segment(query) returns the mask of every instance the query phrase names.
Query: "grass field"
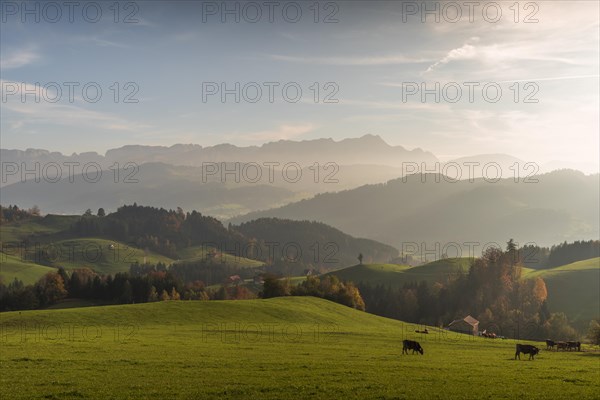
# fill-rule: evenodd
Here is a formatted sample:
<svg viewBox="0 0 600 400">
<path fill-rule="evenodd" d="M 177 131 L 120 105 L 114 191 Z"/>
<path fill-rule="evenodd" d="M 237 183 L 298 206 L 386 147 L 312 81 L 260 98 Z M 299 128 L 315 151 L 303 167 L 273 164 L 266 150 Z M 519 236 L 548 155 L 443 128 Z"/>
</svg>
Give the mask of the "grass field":
<svg viewBox="0 0 600 400">
<path fill-rule="evenodd" d="M 129 266 L 134 262 L 163 263 L 169 265 L 175 261 L 157 253 L 137 248 L 132 245 L 104 238 L 75 238 L 68 231 L 69 227 L 80 217 L 72 216 L 49 215 L 39 219 L 5 223 L 0 226 L 0 234 L 4 252 L 0 252 L 0 277 L 7 283 L 17 278 L 27 284 L 34 283 L 46 273 L 60 267 L 67 269 L 90 268 L 101 274 L 112 274 L 129 271 Z M 254 260 L 218 252 L 214 260 L 236 267 L 247 268 L 261 267 L 264 263 Z M 207 256 L 207 248 L 200 246 L 181 249 L 180 261 L 188 261 L 199 260 Z"/>
<path fill-rule="evenodd" d="M 25 261 L 21 257 L 0 252 L 0 276 L 6 284 L 11 283 L 15 278 L 22 281 L 25 284 L 32 284 L 34 283 L 45 274 L 57 270 L 54 268 L 45 266 Z"/>
<path fill-rule="evenodd" d="M 406 283 L 425 281 L 432 283 L 437 281 L 444 282 L 454 275 L 467 273 L 470 267 L 471 259 L 467 258 L 451 258 L 436 261 L 415 267 L 407 265 L 389 264 L 361 264 L 331 272 L 330 274 L 338 276 L 340 279 L 352 281 L 356 283 L 362 282 L 366 282 L 377 285 L 382 284 L 388 286 L 402 286 Z"/>
<path fill-rule="evenodd" d="M 92 269 L 98 273 L 105 274 L 114 274 L 118 272 L 124 272 L 128 271 L 131 264 L 137 262 L 141 264 L 145 262 L 155 264 L 153 263 L 161 262 L 168 265 L 173 261 L 169 258 L 155 253 L 151 251 L 145 251 L 127 244 L 111 240 L 96 238 L 79 238 L 77 239 L 71 239 L 54 242 L 49 249 L 49 256 L 45 261 L 56 267 L 61 266 L 66 269 L 70 269 L 86 267 Z"/>
<path fill-rule="evenodd" d="M 68 270 L 78 268 L 89 268 L 101 274 L 111 274 L 128 271 L 131 264 L 137 262 L 141 263 L 145 261 L 149 263 L 163 262 L 168 265 L 173 261 L 169 258 L 149 251 L 148 252 L 125 244 L 110 240 L 98 238 L 83 238 L 79 239 L 67 239 L 40 245 L 27 247 L 27 251 L 20 251 L 13 254 L 0 253 L 0 273 L 6 280 L 16 277 L 27 283 L 33 283 L 46 273 L 59 267 L 63 267 Z"/>
<path fill-rule="evenodd" d="M 533 278 L 539 276 L 543 278 L 546 284 L 548 292 L 548 304 L 551 310 L 565 312 L 571 319 L 576 320 L 587 321 L 600 316 L 600 258 L 593 258 L 549 269 L 531 272 L 525 275 L 526 278 Z M 583 308 L 582 305 L 588 305 Z"/>
<path fill-rule="evenodd" d="M 3 223 L 0 227 L 1 238 L 2 242 L 18 242 L 23 240 L 31 235 L 35 235 L 38 238 L 59 233 L 68 229 L 79 217 L 75 216 L 48 215 L 39 219 L 30 219 L 19 222 Z"/>
<path fill-rule="evenodd" d="M 206 259 L 209 251 L 215 254 L 212 258 L 214 261 L 226 263 L 228 265 L 243 268 L 257 268 L 263 266 L 263 262 L 242 257 L 228 254 L 224 252 L 220 252 L 210 247 L 204 246 L 194 246 L 186 248 L 179 251 L 180 258 L 182 259 L 177 261 L 192 261 Z"/>
<path fill-rule="evenodd" d="M 414 334 L 415 326 L 371 315 L 320 299 L 291 297 L 265 300 L 230 301 L 187 301 L 5 313 L 0 314 L 2 328 L 0 360 L 0 397 L 8 399 L 158 399 L 201 399 L 205 398 L 246 399 L 426 399 L 474 398 L 503 399 L 596 398 L 600 377 L 600 354 L 586 348 L 584 352 L 541 352 L 535 361 L 514 361 L 514 340 L 489 340 L 434 330 L 428 335 Z M 401 355 L 402 338 L 418 339 L 425 350 L 425 355 Z"/>
</svg>

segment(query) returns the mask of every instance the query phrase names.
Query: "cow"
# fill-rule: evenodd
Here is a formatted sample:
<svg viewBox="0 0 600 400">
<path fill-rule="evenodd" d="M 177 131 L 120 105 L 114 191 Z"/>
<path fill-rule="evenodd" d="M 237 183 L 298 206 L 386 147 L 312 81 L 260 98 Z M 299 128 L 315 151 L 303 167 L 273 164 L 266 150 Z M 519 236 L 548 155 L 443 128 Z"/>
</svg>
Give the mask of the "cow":
<svg viewBox="0 0 600 400">
<path fill-rule="evenodd" d="M 565 342 L 559 341 L 561 342 L 556 342 L 556 347 L 557 351 L 562 349 L 563 350 L 567 349 L 568 346 L 566 342 Z"/>
<path fill-rule="evenodd" d="M 550 339 L 546 339 L 547 350 L 551 350 L 552 349 L 556 346 L 556 342 Z"/>
<path fill-rule="evenodd" d="M 422 355 L 424 354 L 424 350 L 418 342 L 409 340 L 403 340 L 403 349 L 402 354 L 408 354 L 408 351 L 412 349 L 413 353 L 418 352 Z"/>
<path fill-rule="evenodd" d="M 568 342 L 567 343 L 567 348 L 570 352 L 570 350 L 574 350 L 581 351 L 581 343 L 578 341 L 570 341 Z"/>
<path fill-rule="evenodd" d="M 516 346 L 515 361 L 518 357 L 520 361 L 520 353 L 527 354 L 529 354 L 529 360 L 533 360 L 534 356 L 538 354 L 540 350 L 536 347 L 532 345 L 530 345 L 516 344 Z"/>
</svg>

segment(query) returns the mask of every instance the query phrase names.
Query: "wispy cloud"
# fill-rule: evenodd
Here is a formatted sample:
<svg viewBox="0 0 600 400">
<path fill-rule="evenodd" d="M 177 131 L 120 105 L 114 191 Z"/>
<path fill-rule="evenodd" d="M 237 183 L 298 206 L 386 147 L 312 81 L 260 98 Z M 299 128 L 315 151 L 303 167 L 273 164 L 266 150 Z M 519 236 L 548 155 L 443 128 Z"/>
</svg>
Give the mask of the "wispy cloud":
<svg viewBox="0 0 600 400">
<path fill-rule="evenodd" d="M 243 138 L 247 140 L 263 142 L 269 141 L 286 140 L 294 139 L 314 130 L 315 126 L 310 123 L 306 123 L 302 124 L 284 124 L 273 130 L 267 130 L 244 134 Z"/>
<path fill-rule="evenodd" d="M 333 65 L 348 66 L 367 66 L 388 65 L 411 64 L 432 62 L 432 59 L 424 58 L 415 58 L 399 54 L 397 55 L 375 56 L 359 57 L 361 56 L 337 57 L 305 57 L 297 56 L 271 55 L 270 57 L 275 60 L 287 62 L 307 64 Z"/>
<path fill-rule="evenodd" d="M 539 81 L 558 81 L 562 80 L 583 79 L 596 78 L 600 78 L 600 75 L 587 75 L 565 76 L 548 77 L 540 78 L 533 78 L 513 80 L 500 81 L 499 83 L 526 82 Z"/>
<path fill-rule="evenodd" d="M 443 58 L 431 65 L 427 68 L 426 72 L 431 72 L 436 68 L 449 63 L 449 62 L 459 60 L 466 60 L 475 58 L 477 55 L 477 48 L 471 44 L 467 42 L 460 47 L 450 50 Z M 479 41 L 479 37 L 474 37 L 469 41 L 474 42 Z"/>
<path fill-rule="evenodd" d="M 118 116 L 109 113 L 94 111 L 72 104 L 51 103 L 45 100 L 38 102 L 34 100 L 33 93 L 39 99 L 55 98 L 55 93 L 40 86 L 30 83 L 12 82 L 0 79 L 0 84 L 3 89 L 17 90 L 13 95 L 6 94 L 7 100 L 2 102 L 6 113 L 15 113 L 15 118 L 10 127 L 15 130 L 22 128 L 27 123 L 42 123 L 52 125 L 95 128 L 111 131 L 119 131 L 136 132 L 150 127 L 148 125 L 130 121 Z M 21 94 L 21 90 L 26 90 L 29 96 L 23 101 Z M 16 84 L 10 87 L 6 84 Z M 2 93 L 3 99 L 6 93 Z"/>
<path fill-rule="evenodd" d="M 92 36 L 78 36 L 75 40 L 82 42 L 94 44 L 103 47 L 129 48 L 129 46 L 125 44 L 109 40 L 102 37 L 98 35 Z"/>
<path fill-rule="evenodd" d="M 8 51 L 6 55 L 3 54 L 0 58 L 0 68 L 5 69 L 14 69 L 22 67 L 33 63 L 41 58 L 40 54 L 30 47 L 29 49 L 23 49 L 11 51 Z"/>
</svg>

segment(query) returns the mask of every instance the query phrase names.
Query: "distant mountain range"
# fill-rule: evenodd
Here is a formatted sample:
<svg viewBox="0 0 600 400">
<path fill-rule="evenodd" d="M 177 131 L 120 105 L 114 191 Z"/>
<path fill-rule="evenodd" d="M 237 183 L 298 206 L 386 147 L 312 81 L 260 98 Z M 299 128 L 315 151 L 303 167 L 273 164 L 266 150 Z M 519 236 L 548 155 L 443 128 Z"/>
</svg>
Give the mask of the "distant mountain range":
<svg viewBox="0 0 600 400">
<path fill-rule="evenodd" d="M 430 230 L 436 230 L 440 239 L 473 238 L 506 239 L 509 229 L 501 228 L 513 218 L 520 229 L 512 235 L 534 240 L 530 234 L 540 234 L 540 230 L 531 225 L 543 221 L 543 234 L 551 244 L 565 239 L 586 239 L 598 232 L 597 223 L 588 219 L 598 215 L 590 210 L 583 193 L 591 192 L 591 199 L 597 198 L 597 180 L 575 172 L 557 174 L 564 177 L 540 196 L 536 194 L 544 185 L 522 183 L 545 171 L 543 167 L 505 154 L 474 155 L 443 162 L 430 152 L 389 145 L 380 136 L 366 135 L 358 138 L 340 140 L 322 139 L 299 141 L 284 140 L 259 146 L 239 147 L 228 144 L 207 147 L 177 144 L 170 147 L 134 145 L 108 150 L 104 156 L 93 152 L 68 155 L 36 149 L 20 150 L 1 150 L 2 172 L 0 203 L 31 207 L 38 204 L 43 213 L 80 214 L 89 208 L 95 211 L 102 206 L 108 213 L 124 203 L 139 202 L 157 207 L 193 209 L 223 219 L 243 222 L 255 217 L 272 216 L 323 221 L 349 232 L 395 245 L 424 238 L 433 240 Z M 488 235 L 479 238 L 477 229 L 468 224 L 473 217 L 494 224 L 480 230 Z M 418 182 L 424 172 L 434 172 L 427 185 Z M 413 177 L 406 183 L 399 178 L 416 173 L 419 178 Z M 495 177 L 504 178 L 494 184 Z"/>
<path fill-rule="evenodd" d="M 315 163 L 324 164 L 331 162 L 341 165 L 367 164 L 388 166 L 400 168 L 403 162 L 434 162 L 438 161 L 434 155 L 420 149 L 408 150 L 401 146 L 390 146 L 380 136 L 366 135 L 359 138 L 353 138 L 336 141 L 329 139 L 320 139 L 301 141 L 282 140 L 257 146 L 240 147 L 230 144 L 222 144 L 208 147 L 192 144 L 177 144 L 170 147 L 160 146 L 128 145 L 120 148 L 108 150 L 104 156 L 94 152 L 67 155 L 40 149 L 14 150 L 1 149 L 0 154 L 4 163 L 14 162 L 18 163 L 77 162 L 81 163 L 96 162 L 106 169 L 117 163 L 123 165 L 127 163 L 143 164 L 148 163 L 161 163 L 179 166 L 201 166 L 205 163 L 219 162 L 262 163 L 278 162 L 282 164 L 294 162 L 303 167 L 309 167 Z"/>
<path fill-rule="evenodd" d="M 275 209 L 252 213 L 242 217 L 234 218 L 231 222 L 238 223 L 262 217 L 270 217 L 320 221 L 352 234 L 391 244 L 402 251 L 409 245 L 413 254 L 414 244 L 418 244 L 418 251 L 423 254 L 437 252 L 438 259 L 445 245 L 457 243 L 464 252 L 470 247 L 465 243 L 478 242 L 480 251 L 487 242 L 503 245 L 510 237 L 522 244 L 530 241 L 540 245 L 546 245 L 579 239 L 599 237 L 599 175 L 585 175 L 579 171 L 562 170 L 535 176 L 536 182 L 527 183 L 507 178 L 494 183 L 481 179 L 452 182 L 434 174 L 424 175 L 418 174 L 390 181 L 384 184 L 366 185 L 355 189 L 319 195 Z M 436 250 L 436 242 L 441 249 Z"/>
</svg>

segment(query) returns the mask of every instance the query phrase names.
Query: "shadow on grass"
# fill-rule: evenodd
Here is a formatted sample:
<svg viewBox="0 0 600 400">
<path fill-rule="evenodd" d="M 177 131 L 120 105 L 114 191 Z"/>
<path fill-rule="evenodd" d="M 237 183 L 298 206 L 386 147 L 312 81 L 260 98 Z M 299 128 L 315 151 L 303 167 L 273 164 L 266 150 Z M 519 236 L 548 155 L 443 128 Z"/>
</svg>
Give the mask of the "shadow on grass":
<svg viewBox="0 0 600 400">
<path fill-rule="evenodd" d="M 584 357 L 600 357 L 600 352 L 595 351 L 593 352 L 581 352 L 577 355 Z"/>
</svg>

